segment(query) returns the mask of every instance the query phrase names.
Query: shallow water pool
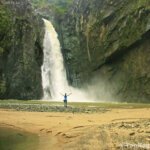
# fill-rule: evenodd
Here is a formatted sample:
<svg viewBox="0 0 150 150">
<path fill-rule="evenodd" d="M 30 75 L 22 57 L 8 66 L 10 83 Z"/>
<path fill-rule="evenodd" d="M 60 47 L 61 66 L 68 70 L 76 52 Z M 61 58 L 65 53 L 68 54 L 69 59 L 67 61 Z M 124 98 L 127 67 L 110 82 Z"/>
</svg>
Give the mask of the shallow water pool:
<svg viewBox="0 0 150 150">
<path fill-rule="evenodd" d="M 17 129 L 2 127 L 0 127 L 0 150 L 37 150 L 38 148 L 39 139 L 37 135 L 35 134 L 30 133 Z"/>
</svg>

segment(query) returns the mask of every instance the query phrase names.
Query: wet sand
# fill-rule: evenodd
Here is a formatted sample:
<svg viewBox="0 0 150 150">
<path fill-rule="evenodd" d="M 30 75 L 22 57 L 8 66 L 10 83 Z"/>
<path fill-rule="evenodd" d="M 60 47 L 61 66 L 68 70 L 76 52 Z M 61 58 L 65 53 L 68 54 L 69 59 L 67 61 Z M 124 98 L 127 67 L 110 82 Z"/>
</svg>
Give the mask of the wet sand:
<svg viewBox="0 0 150 150">
<path fill-rule="evenodd" d="M 90 114 L 82 113 L 76 113 L 44 112 L 20 112 L 12 110 L 8 110 L 0 109 L 0 126 L 18 129 L 20 129 L 28 132 L 37 134 L 39 137 L 39 150 L 47 150 L 52 149 L 56 150 L 67 149 L 91 149 L 99 150 L 107 148 L 110 149 L 114 149 L 119 148 L 119 142 L 126 142 L 124 140 L 129 140 L 129 142 L 134 139 L 141 140 L 136 138 L 140 136 L 145 136 L 145 142 L 150 143 L 149 137 L 150 133 L 150 108 L 143 108 L 141 109 L 112 109 L 109 111 L 102 113 L 94 113 Z M 117 133 L 116 139 L 112 139 L 116 136 Z M 133 126 L 131 129 L 129 125 Z M 122 141 L 118 141 L 121 139 L 122 138 Z M 138 126 L 135 125 L 138 124 Z"/>
</svg>

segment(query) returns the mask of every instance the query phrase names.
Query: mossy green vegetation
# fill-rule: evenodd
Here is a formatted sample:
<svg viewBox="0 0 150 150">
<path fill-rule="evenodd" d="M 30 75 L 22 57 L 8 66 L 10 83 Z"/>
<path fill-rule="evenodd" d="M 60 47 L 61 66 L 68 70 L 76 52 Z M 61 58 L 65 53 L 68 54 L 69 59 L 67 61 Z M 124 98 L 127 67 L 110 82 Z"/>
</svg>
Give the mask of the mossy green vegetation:
<svg viewBox="0 0 150 150">
<path fill-rule="evenodd" d="M 12 30 L 10 30 L 12 27 L 12 17 L 11 13 L 5 6 L 0 4 L 0 21 L 1 19 L 0 24 L 0 57 L 10 45 L 10 41 L 7 40 L 10 39 L 11 32 L 10 31 Z"/>
<path fill-rule="evenodd" d="M 0 6 L 0 21 L 1 19 L 0 24 L 0 31 L 1 35 L 0 33 L 0 39 L 2 39 L 2 36 L 8 33 L 11 26 L 12 25 L 11 14 L 5 6 L 1 5 Z"/>
<path fill-rule="evenodd" d="M 0 97 L 1 97 L 5 94 L 6 90 L 6 81 L 4 77 L 4 73 L 3 75 L 2 73 L 5 68 L 4 69 L 5 65 L 4 60 L 6 60 L 5 56 L 4 56 L 9 49 L 11 44 L 11 36 L 12 20 L 12 16 L 8 8 L 3 5 L 0 4 Z"/>
<path fill-rule="evenodd" d="M 1 46 L 0 49 L 0 56 L 4 51 L 4 50 Z"/>
<path fill-rule="evenodd" d="M 73 2 L 73 0 L 31 0 L 31 4 L 32 3 L 34 8 L 40 9 L 44 9 L 47 8 L 53 11 L 55 14 L 56 15 L 60 17 L 59 15 L 64 15 L 66 13 Z"/>
<path fill-rule="evenodd" d="M 0 80 L 0 93 L 3 94 L 6 92 L 6 83 L 3 79 L 1 82 Z"/>
<path fill-rule="evenodd" d="M 23 131 L 18 129 L 12 128 L 8 128 L 0 126 L 0 150 L 26 150 L 28 149 L 33 150 L 37 149 L 39 142 L 38 136 L 34 134 L 26 132 Z"/>
</svg>

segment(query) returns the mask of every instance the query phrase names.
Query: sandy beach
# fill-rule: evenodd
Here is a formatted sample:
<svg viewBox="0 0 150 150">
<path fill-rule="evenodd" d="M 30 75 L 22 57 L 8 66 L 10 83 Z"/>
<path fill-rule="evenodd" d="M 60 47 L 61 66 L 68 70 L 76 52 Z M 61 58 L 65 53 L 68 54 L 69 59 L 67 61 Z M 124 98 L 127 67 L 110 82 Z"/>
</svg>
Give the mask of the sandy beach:
<svg viewBox="0 0 150 150">
<path fill-rule="evenodd" d="M 56 112 L 58 113 L 52 112 L 20 112 L 12 110 L 8 110 L 0 109 L 0 126 L 14 128 L 29 132 L 34 133 L 38 135 L 40 140 L 39 146 L 39 150 L 58 149 L 89 149 L 115 149 L 119 146 L 120 142 L 127 142 L 123 140 L 130 139 L 130 142 L 132 142 L 131 138 L 139 140 L 139 133 L 141 137 L 144 136 L 144 142 L 149 143 L 150 141 L 150 109 L 148 108 L 141 109 L 112 109 L 104 113 L 94 113 L 90 114 L 82 113 L 64 113 Z M 120 136 L 119 138 L 114 139 L 114 135 Z M 144 125 L 147 124 L 147 126 Z"/>
</svg>

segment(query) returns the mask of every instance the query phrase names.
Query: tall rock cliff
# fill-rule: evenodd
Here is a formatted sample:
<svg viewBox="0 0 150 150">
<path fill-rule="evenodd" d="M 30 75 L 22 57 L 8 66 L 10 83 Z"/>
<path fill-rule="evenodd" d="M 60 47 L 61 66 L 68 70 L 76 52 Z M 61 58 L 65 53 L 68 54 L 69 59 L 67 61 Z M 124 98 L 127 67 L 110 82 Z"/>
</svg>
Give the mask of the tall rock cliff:
<svg viewBox="0 0 150 150">
<path fill-rule="evenodd" d="M 117 97 L 119 100 L 128 101 L 133 102 L 131 101 L 141 102 L 150 101 L 150 30 L 150 1 L 148 0 L 105 0 L 75 0 L 72 8 L 61 24 L 61 41 L 63 49 L 65 56 L 68 77 L 71 84 L 78 87 L 85 83 L 87 83 L 93 78 L 95 78 L 95 82 L 102 81 L 104 82 L 104 86 L 108 84 L 106 90 L 112 91 L 113 95 Z M 100 87 L 97 87 L 97 92 Z"/>
<path fill-rule="evenodd" d="M 41 69 L 40 69 L 42 62 L 43 57 L 42 46 L 43 36 L 42 27 L 41 29 L 38 27 L 42 26 L 42 22 L 39 21 L 38 17 L 35 16 L 32 10 L 31 6 L 27 0 L 1 0 L 0 3 L 0 61 L 0 99 L 6 98 L 19 99 L 38 99 L 42 96 L 41 73 Z"/>
<path fill-rule="evenodd" d="M 77 87 L 81 87 L 90 84 L 97 85 L 92 88 L 97 92 L 93 94 L 103 94 L 100 92 L 103 87 L 103 93 L 110 93 L 109 99 L 115 99 L 132 102 L 150 102 L 150 96 L 150 31 L 150 0 L 74 0 L 74 3 L 65 17 L 63 17 L 66 12 L 66 8 L 62 15 L 60 10 L 47 9 L 52 7 L 50 2 L 48 8 L 44 9 L 45 5 L 40 10 L 40 15 L 51 19 L 57 29 L 61 43 L 66 65 L 67 73 L 70 84 Z M 41 73 L 41 67 L 43 59 L 42 45 L 43 37 L 43 25 L 41 19 L 35 15 L 28 0 L 1 0 L 0 3 L 0 81 L 0 99 L 4 98 L 27 99 L 38 99 L 42 96 Z M 73 1 L 69 0 L 69 7 L 71 2 Z M 35 11 L 39 11 L 38 7 Z"/>
</svg>

